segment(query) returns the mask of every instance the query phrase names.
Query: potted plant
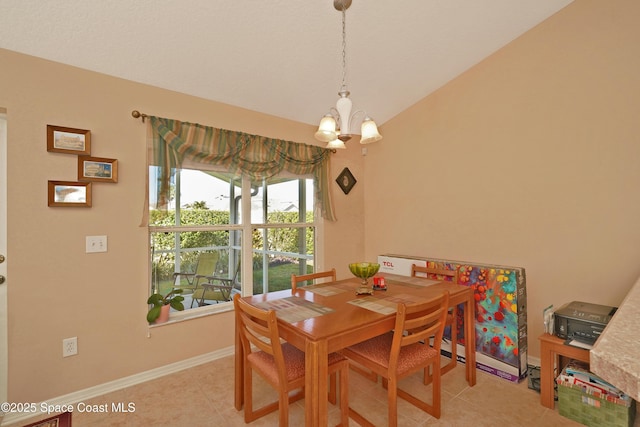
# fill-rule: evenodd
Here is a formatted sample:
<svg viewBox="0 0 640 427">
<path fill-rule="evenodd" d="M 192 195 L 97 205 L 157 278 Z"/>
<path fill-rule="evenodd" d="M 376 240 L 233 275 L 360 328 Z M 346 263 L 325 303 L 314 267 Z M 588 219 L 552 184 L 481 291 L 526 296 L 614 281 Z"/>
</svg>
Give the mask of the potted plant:
<svg viewBox="0 0 640 427">
<path fill-rule="evenodd" d="M 147 315 L 147 321 L 150 323 L 162 323 L 168 321 L 169 312 L 170 308 L 180 311 L 184 310 L 184 306 L 182 302 L 184 298 L 181 294 L 184 289 L 173 289 L 164 296 L 159 293 L 155 293 L 150 296 L 147 301 L 147 304 L 154 305 L 150 309 Z"/>
</svg>

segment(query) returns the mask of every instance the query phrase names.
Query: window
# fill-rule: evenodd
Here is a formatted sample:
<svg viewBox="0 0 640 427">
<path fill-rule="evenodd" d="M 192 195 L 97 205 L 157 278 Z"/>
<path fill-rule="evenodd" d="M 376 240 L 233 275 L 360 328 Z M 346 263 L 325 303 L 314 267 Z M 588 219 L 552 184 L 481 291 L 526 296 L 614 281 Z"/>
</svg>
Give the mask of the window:
<svg viewBox="0 0 640 427">
<path fill-rule="evenodd" d="M 247 177 L 235 176 L 226 172 L 216 172 L 182 168 L 172 170 L 168 210 L 154 210 L 155 200 L 150 199 L 149 226 L 151 249 L 151 291 L 165 294 L 175 287 L 184 288 L 185 310 L 206 305 L 224 305 L 233 293 L 254 294 L 290 288 L 290 275 L 313 271 L 315 250 L 314 193 L 313 179 L 282 176 L 252 183 Z M 204 292 L 201 285 L 208 282 L 233 286 L 229 294 L 210 291 Z M 149 170 L 149 194 L 153 197 L 157 180 L 157 167 L 151 166 Z M 248 265 L 243 268 L 241 260 L 249 260 Z M 251 276 L 242 279 L 243 270 Z"/>
<path fill-rule="evenodd" d="M 253 294 L 264 293 L 290 288 L 291 274 L 305 274 L 313 271 L 315 248 L 315 231 L 313 213 L 313 181 L 309 179 L 299 179 L 265 181 L 252 196 L 253 252 L 253 264 L 256 268 L 254 274 Z"/>
</svg>

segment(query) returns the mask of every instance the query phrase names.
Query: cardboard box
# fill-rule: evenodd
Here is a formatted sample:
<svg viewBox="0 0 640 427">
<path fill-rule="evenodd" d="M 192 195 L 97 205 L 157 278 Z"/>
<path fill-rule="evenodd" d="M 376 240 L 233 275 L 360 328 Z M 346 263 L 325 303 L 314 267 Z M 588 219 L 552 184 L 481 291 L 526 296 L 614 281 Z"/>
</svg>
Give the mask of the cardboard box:
<svg viewBox="0 0 640 427">
<path fill-rule="evenodd" d="M 636 402 L 632 399 L 594 374 L 587 371 L 585 374 L 569 374 L 566 367 L 556 380 L 558 387 L 558 410 L 561 415 L 591 427 L 605 426 L 610 427 L 631 427 L 634 423 L 636 412 Z"/>
<path fill-rule="evenodd" d="M 475 293 L 476 337 L 476 365 L 478 369 L 513 382 L 518 382 L 527 375 L 527 334 L 526 277 L 524 268 L 414 256 L 386 254 L 378 256 L 381 273 L 410 276 L 412 264 L 452 270 L 458 269 L 458 283 L 473 288 Z M 463 318 L 464 314 L 460 308 L 457 324 L 458 330 L 457 356 L 459 362 L 465 363 Z M 448 338 L 442 345 L 442 354 L 451 358 L 451 343 Z M 444 281 L 443 277 L 432 277 Z"/>
</svg>

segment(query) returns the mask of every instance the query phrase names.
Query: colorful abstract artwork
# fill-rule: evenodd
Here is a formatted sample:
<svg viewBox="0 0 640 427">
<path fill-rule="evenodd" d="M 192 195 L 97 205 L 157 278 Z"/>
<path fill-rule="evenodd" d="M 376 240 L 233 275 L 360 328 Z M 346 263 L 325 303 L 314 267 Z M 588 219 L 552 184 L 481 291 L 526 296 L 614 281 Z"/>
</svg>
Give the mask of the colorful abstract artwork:
<svg viewBox="0 0 640 427">
<path fill-rule="evenodd" d="M 459 283 L 471 287 L 474 291 L 476 319 L 476 339 L 477 351 L 514 366 L 518 365 L 519 361 L 518 338 L 519 333 L 516 272 L 512 270 L 475 267 L 470 266 L 461 266 L 459 270 Z"/>
</svg>

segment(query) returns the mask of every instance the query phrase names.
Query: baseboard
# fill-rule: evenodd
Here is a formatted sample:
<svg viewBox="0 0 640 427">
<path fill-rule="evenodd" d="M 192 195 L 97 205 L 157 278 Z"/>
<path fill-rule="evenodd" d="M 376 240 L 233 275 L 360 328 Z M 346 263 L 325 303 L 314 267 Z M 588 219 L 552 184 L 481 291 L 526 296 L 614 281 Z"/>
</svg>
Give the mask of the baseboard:
<svg viewBox="0 0 640 427">
<path fill-rule="evenodd" d="M 190 368 L 234 354 L 234 345 L 223 349 L 201 355 L 126 377 L 57 397 L 51 399 L 47 399 L 46 405 L 72 405 L 99 396 L 154 379 Z M 4 417 L 0 417 L 0 425 L 7 425 L 45 414 L 45 412 L 30 413 L 10 413 L 4 414 Z M 36 408 L 39 410 L 42 404 L 38 403 Z"/>
</svg>

